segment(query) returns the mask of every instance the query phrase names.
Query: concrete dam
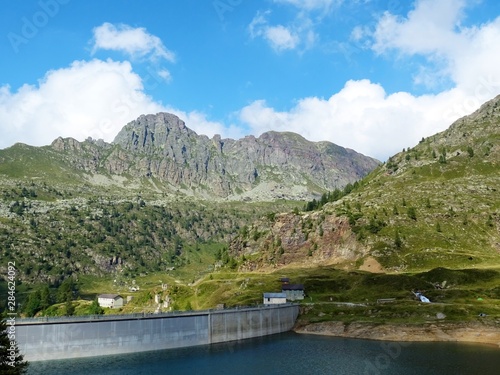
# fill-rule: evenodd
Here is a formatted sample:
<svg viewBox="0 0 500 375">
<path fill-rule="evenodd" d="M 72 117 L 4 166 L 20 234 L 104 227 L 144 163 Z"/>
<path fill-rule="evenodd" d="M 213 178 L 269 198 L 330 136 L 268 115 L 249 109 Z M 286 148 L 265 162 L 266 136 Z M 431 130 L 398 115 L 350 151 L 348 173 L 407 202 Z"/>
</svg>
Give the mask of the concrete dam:
<svg viewBox="0 0 500 375">
<path fill-rule="evenodd" d="M 111 316 L 86 316 L 80 317 L 24 319 L 16 321 L 16 339 L 20 350 L 27 361 L 39 361 L 97 356 L 167 349 L 210 344 L 244 339 L 285 332 L 292 329 L 299 313 L 299 306 L 291 304 L 246 308 L 198 311 L 179 313 L 119 315 Z"/>
</svg>

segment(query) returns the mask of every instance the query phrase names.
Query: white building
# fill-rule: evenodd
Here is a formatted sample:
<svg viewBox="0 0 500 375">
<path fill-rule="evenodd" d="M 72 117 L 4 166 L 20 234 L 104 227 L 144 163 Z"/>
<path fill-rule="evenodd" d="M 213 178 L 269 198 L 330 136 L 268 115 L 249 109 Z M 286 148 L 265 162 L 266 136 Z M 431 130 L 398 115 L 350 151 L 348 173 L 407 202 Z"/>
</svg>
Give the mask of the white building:
<svg viewBox="0 0 500 375">
<path fill-rule="evenodd" d="M 118 308 L 123 307 L 124 303 L 123 304 L 123 299 L 120 295 L 114 294 L 102 294 L 98 296 L 98 302 L 101 307 L 106 308 Z"/>
<path fill-rule="evenodd" d="M 263 304 L 266 305 L 281 304 L 285 304 L 286 302 L 286 293 L 264 293 L 263 296 Z"/>
</svg>

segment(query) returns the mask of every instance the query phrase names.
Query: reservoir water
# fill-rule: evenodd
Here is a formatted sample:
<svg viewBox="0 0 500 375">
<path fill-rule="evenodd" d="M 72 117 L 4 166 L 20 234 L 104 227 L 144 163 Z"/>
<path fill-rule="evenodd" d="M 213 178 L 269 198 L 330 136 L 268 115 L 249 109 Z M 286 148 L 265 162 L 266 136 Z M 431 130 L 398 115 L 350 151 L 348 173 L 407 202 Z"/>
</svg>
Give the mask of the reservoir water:
<svg viewBox="0 0 500 375">
<path fill-rule="evenodd" d="M 56 361 L 34 362 L 30 364 L 29 375 L 137 375 L 141 374 L 150 375 L 162 374 L 175 375 L 217 375 L 221 374 L 242 375 L 278 374 L 295 375 L 333 374 L 374 375 L 380 374 L 399 375 L 434 375 L 478 375 L 500 374 L 500 349 L 488 346 L 457 343 L 399 343 L 339 338 L 313 335 L 305 335 L 289 332 L 255 339 L 205 346 L 121 355 Z"/>
</svg>

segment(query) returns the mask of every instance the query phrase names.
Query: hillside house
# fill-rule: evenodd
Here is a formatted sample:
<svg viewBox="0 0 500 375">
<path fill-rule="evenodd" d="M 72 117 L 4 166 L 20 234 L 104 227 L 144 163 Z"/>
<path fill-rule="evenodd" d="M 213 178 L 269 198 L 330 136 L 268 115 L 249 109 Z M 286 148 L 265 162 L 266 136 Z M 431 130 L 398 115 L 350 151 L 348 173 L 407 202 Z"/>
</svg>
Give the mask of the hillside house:
<svg viewBox="0 0 500 375">
<path fill-rule="evenodd" d="M 99 306 L 100 306 L 104 308 L 118 308 L 123 307 L 124 304 L 123 299 L 120 295 L 116 294 L 102 294 L 98 296 L 98 300 Z"/>
<path fill-rule="evenodd" d="M 264 293 L 263 296 L 263 304 L 266 305 L 285 304 L 287 301 L 286 294 L 284 293 Z"/>
<path fill-rule="evenodd" d="M 291 301 L 302 300 L 304 299 L 304 285 L 302 284 L 283 284 L 282 287 L 282 293 L 285 293 L 287 301 Z"/>
</svg>

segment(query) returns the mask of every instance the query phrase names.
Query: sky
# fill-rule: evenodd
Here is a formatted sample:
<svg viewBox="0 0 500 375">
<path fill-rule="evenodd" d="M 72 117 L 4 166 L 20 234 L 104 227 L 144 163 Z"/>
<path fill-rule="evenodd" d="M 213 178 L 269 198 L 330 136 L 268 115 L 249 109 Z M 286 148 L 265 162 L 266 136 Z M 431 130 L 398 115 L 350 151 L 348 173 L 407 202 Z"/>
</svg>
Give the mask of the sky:
<svg viewBox="0 0 500 375">
<path fill-rule="evenodd" d="M 483 103 L 500 94 L 500 2 L 495 0 L 107 0 L 0 0 L 0 150 L 19 142 L 36 146 L 47 145 L 59 136 L 83 140 L 90 137 L 111 142 L 122 127 L 144 113 L 173 112 L 198 134 L 237 139 L 251 134 L 257 136 L 268 130 L 297 132 L 311 141 L 329 141 L 384 161 L 404 148 L 414 146 L 422 138 L 444 130 L 455 120 L 476 110 Z"/>
</svg>

